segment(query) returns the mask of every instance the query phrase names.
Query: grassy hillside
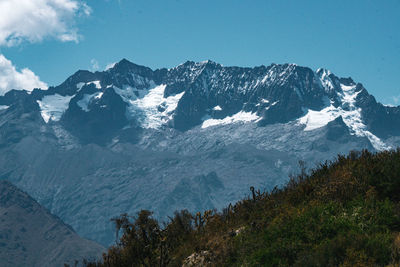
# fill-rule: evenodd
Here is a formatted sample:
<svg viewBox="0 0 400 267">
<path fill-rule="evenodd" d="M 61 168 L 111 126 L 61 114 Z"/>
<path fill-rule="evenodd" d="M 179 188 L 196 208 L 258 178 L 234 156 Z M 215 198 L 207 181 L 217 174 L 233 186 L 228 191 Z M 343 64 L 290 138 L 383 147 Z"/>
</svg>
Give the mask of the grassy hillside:
<svg viewBox="0 0 400 267">
<path fill-rule="evenodd" d="M 161 224 L 151 217 L 151 211 L 141 211 L 137 216 L 131 217 L 125 214 L 115 219 L 118 241 L 103 257 L 103 262 L 87 263 L 88 266 L 183 266 L 252 266 L 400 266 L 400 149 L 373 154 L 367 151 L 351 153 L 347 156 L 340 156 L 334 161 L 321 164 L 316 169 L 304 172 L 295 177 L 282 189 L 275 189 L 271 192 L 259 192 L 252 188 L 248 198 L 228 207 L 221 212 L 207 211 L 202 214 L 191 214 L 186 211 L 177 212 L 167 224 Z"/>
</svg>

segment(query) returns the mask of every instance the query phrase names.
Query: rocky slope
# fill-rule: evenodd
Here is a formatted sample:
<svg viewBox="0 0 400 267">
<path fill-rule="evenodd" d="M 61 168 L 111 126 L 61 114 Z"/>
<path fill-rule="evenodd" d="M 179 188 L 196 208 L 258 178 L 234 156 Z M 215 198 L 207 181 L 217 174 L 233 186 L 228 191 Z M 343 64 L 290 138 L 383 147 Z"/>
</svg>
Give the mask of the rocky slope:
<svg viewBox="0 0 400 267">
<path fill-rule="evenodd" d="M 9 182 L 0 180 L 0 265 L 5 267 L 8 266 L 62 266 L 66 263 L 73 264 L 74 260 L 93 259 L 100 257 L 105 248 L 92 241 L 83 239 L 77 235 L 71 227 L 65 224 L 57 217 L 51 214 L 28 195 L 17 188 Z"/>
<path fill-rule="evenodd" d="M 211 61 L 197 63 L 189 61 L 174 68 L 154 70 L 123 60 L 104 72 L 78 71 L 60 85 L 46 90 L 35 89 L 32 93 L 12 90 L 0 98 L 0 177 L 11 181 L 30 194 L 52 212 L 74 227 L 79 234 L 107 245 L 114 241 L 113 228 L 109 219 L 123 212 L 133 213 L 141 209 L 151 209 L 160 218 L 165 218 L 177 209 L 201 210 L 222 207 L 243 197 L 250 186 L 268 189 L 282 185 L 288 180 L 289 174 L 297 172 L 297 161 L 302 160 L 312 164 L 331 159 L 340 153 L 366 148 L 374 151 L 394 148 L 400 144 L 400 107 L 388 107 L 376 102 L 363 86 L 349 78 L 340 78 L 325 69 L 313 70 L 293 64 L 276 64 L 252 68 L 226 67 Z"/>
</svg>

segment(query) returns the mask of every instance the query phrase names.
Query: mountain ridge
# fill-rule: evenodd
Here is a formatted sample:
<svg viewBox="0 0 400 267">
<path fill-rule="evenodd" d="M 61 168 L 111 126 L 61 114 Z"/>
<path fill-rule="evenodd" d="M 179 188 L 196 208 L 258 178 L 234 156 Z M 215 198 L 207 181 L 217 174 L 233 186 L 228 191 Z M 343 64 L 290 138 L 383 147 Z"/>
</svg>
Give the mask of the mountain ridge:
<svg viewBox="0 0 400 267">
<path fill-rule="evenodd" d="M 94 72 L 79 70 L 60 85 L 46 90 L 34 89 L 30 96 L 39 103 L 53 95 L 59 95 L 65 98 L 64 110 L 58 115 L 51 115 L 51 111 L 43 116 L 46 122 L 50 120 L 64 122 L 67 127 L 70 122 L 69 110 L 84 110 L 76 116 L 81 117 L 90 111 L 89 103 L 104 115 L 120 121 L 115 130 L 119 130 L 129 125 L 142 126 L 140 121 L 136 121 L 141 112 L 139 104 L 149 105 L 138 101 L 156 86 L 166 86 L 158 91 L 159 105 L 148 107 L 145 113 L 165 109 L 165 99 L 182 94 L 172 105 L 173 107 L 165 114 L 160 114 L 157 123 L 183 131 L 187 130 L 200 124 L 207 118 L 217 119 L 232 116 L 241 111 L 253 113 L 260 117 L 259 125 L 288 122 L 300 118 L 307 109 L 320 111 L 331 101 L 335 107 L 343 104 L 337 94 L 343 94 L 343 86 L 355 86 L 356 106 L 361 109 L 362 120 L 370 131 L 375 132 L 378 137 L 388 137 L 399 131 L 400 107 L 387 107 L 377 102 L 360 83 L 356 83 L 350 78 L 339 78 L 329 71 L 321 68 L 315 71 L 295 64 L 274 64 L 252 68 L 226 67 L 210 60 L 198 63 L 189 61 L 169 69 L 164 68 L 153 70 L 147 67 L 135 64 L 123 58 L 111 68 L 101 72 Z M 121 111 L 115 113 L 113 109 L 102 111 L 101 107 L 107 106 L 101 101 L 105 92 L 111 97 L 116 94 L 115 99 L 110 102 L 119 101 L 116 105 L 121 107 Z M 21 93 L 9 92 L 0 99 L 0 105 L 10 105 Z M 82 97 L 86 97 L 86 106 L 73 104 L 80 100 L 84 102 Z M 122 114 L 125 104 L 129 114 Z M 215 106 L 220 109 L 210 112 Z M 45 102 L 41 108 L 43 113 Z M 386 121 L 391 122 L 382 125 Z"/>
</svg>

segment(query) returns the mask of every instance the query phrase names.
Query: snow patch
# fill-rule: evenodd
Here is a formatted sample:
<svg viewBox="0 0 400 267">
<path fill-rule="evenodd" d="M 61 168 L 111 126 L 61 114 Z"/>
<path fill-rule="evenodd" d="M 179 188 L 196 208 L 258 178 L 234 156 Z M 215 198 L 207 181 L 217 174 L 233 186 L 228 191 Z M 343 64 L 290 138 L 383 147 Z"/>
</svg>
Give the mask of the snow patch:
<svg viewBox="0 0 400 267">
<path fill-rule="evenodd" d="M 336 108 L 332 105 L 329 106 L 320 111 L 308 110 L 306 115 L 299 119 L 299 123 L 307 125 L 306 126 L 303 131 L 309 131 L 317 129 L 322 127 L 328 124 L 329 122 L 334 120 L 342 114 L 341 110 L 337 108 Z"/>
<path fill-rule="evenodd" d="M 58 94 L 54 94 L 56 95 L 50 95 L 44 96 L 42 100 L 37 100 L 38 105 L 39 104 L 41 111 L 41 116 L 47 124 L 50 120 L 55 121 L 59 121 L 61 117 L 65 111 L 68 107 L 70 101 L 73 96 L 62 96 Z"/>
<path fill-rule="evenodd" d="M 100 81 L 93 81 L 86 83 L 80 82 L 76 84 L 76 86 L 79 92 L 81 90 L 83 86 L 87 85 L 94 84 L 97 89 L 101 89 L 101 86 Z"/>
<path fill-rule="evenodd" d="M 375 149 L 382 150 L 390 149 L 391 147 L 387 145 L 376 136 L 367 130 L 367 126 L 362 122 L 361 109 L 355 106 L 356 99 L 360 91 L 356 92 L 356 85 L 348 86 L 341 84 L 342 91 L 338 93 L 343 106 L 335 107 L 331 104 L 331 105 L 319 111 L 316 111 L 308 109 L 306 115 L 299 119 L 298 122 L 305 125 L 304 131 L 309 131 L 317 129 L 327 125 L 330 122 L 336 119 L 337 117 L 342 116 L 344 122 L 350 130 L 351 134 L 362 137 L 367 137 Z"/>
<path fill-rule="evenodd" d="M 0 105 L 0 111 L 3 110 L 7 109 L 10 107 L 6 105 Z"/>
<path fill-rule="evenodd" d="M 164 92 L 167 85 L 159 85 L 152 89 L 142 98 L 137 98 L 136 100 L 130 101 L 135 110 L 137 108 L 141 109 L 144 113 L 145 117 L 142 122 L 142 126 L 146 128 L 152 128 L 156 129 L 160 127 L 167 122 L 172 119 L 172 114 L 175 110 L 181 97 L 183 96 L 184 92 L 171 96 L 164 98 Z"/>
<path fill-rule="evenodd" d="M 223 119 L 208 119 L 206 118 L 203 122 L 201 128 L 207 128 L 212 126 L 230 124 L 240 122 L 246 122 L 257 121 L 261 119 L 261 117 L 260 117 L 255 113 L 241 111 L 231 116 L 228 116 Z"/>
<path fill-rule="evenodd" d="M 171 119 L 180 99 L 183 96 L 184 92 L 164 98 L 164 93 L 166 85 L 155 86 L 152 81 L 153 88 L 149 90 L 145 89 L 141 90 L 127 86 L 123 89 L 113 87 L 116 93 L 119 94 L 128 105 L 128 116 L 137 118 L 142 127 L 156 129 L 167 123 Z"/>
<path fill-rule="evenodd" d="M 101 89 L 100 81 L 91 81 L 93 82 L 88 82 L 87 85 L 94 84 L 97 89 Z"/>
<path fill-rule="evenodd" d="M 106 71 L 113 68 L 116 64 L 118 62 L 112 62 L 114 63 L 110 63 L 106 65 L 105 70 Z"/>
<path fill-rule="evenodd" d="M 390 104 L 382 104 L 383 106 L 388 107 L 398 107 L 396 105 Z"/>
<path fill-rule="evenodd" d="M 131 103 L 129 102 L 138 98 L 143 98 L 147 93 L 148 95 L 149 91 L 148 89 L 140 89 L 134 88 L 130 86 L 126 85 L 124 85 L 122 89 L 115 86 L 112 86 L 115 92 L 121 96 L 126 103 Z M 155 87 L 156 86 L 152 81 L 151 86 L 151 87 Z"/>
<path fill-rule="evenodd" d="M 221 111 L 223 109 L 218 105 L 216 106 L 211 110 L 217 111 Z"/>
<path fill-rule="evenodd" d="M 269 110 L 272 106 L 276 105 L 279 101 L 276 101 L 270 104 L 268 103 L 270 103 L 270 101 L 265 99 L 261 99 L 261 102 L 264 104 L 269 104 L 267 107 L 266 105 L 265 110 Z M 257 106 L 257 107 L 261 105 L 261 103 L 259 103 L 255 105 Z"/>
<path fill-rule="evenodd" d="M 83 111 L 88 112 L 89 110 L 88 105 L 89 107 L 90 102 L 94 99 L 98 99 L 102 97 L 103 93 L 104 92 L 97 92 L 93 94 L 84 94 L 81 100 L 77 101 L 77 104 Z"/>
<path fill-rule="evenodd" d="M 86 83 L 80 82 L 76 84 L 76 86 L 78 90 L 79 92 L 85 84 Z"/>
</svg>

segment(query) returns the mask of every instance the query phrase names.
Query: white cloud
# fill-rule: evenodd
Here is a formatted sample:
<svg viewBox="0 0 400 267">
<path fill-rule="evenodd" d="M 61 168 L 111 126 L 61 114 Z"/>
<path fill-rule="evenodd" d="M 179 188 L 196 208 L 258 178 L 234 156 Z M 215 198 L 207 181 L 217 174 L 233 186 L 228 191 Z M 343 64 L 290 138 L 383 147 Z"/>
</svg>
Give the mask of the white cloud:
<svg viewBox="0 0 400 267">
<path fill-rule="evenodd" d="M 100 69 L 98 61 L 95 59 L 93 59 L 90 61 L 91 65 L 91 70 L 94 71 L 98 71 Z"/>
<path fill-rule="evenodd" d="M 400 104 L 400 95 L 396 96 L 393 96 L 392 99 L 394 103 L 394 104 L 398 105 L 396 104 Z"/>
<path fill-rule="evenodd" d="M 90 7 L 84 2 L 76 0 L 0 0 L 0 46 L 14 46 L 19 44 L 24 41 L 33 43 L 39 42 L 48 37 L 55 38 L 63 42 L 72 41 L 79 42 L 79 35 L 75 23 L 76 18 L 80 16 L 86 16 L 90 15 L 91 11 Z"/>
<path fill-rule="evenodd" d="M 400 105 L 400 95 L 395 96 L 387 97 L 385 103 L 387 103 L 383 105 L 391 107 L 396 107 Z"/>
<path fill-rule="evenodd" d="M 36 43 L 48 38 L 53 38 L 65 42 L 78 42 L 80 37 L 76 26 L 76 18 L 90 15 L 91 9 L 84 1 L 78 0 L 0 0 L 0 46 L 16 46 L 23 42 Z M 35 88 L 47 89 L 47 84 L 41 81 L 39 77 L 29 69 L 25 68 L 18 70 L 4 55 L 0 54 L 0 95 L 4 95 L 8 91 L 12 89 L 16 89 L 20 90 L 24 89 L 29 91 Z"/>
<path fill-rule="evenodd" d="M 0 55 L 0 95 L 4 95 L 8 91 L 12 89 L 16 89 L 20 90 L 24 89 L 30 91 L 34 89 L 34 88 L 38 88 L 47 89 L 47 84 L 41 81 L 39 77 L 33 73 L 30 69 L 26 68 L 19 71 L 15 67 L 10 60 L 6 59 L 1 53 Z"/>
</svg>

